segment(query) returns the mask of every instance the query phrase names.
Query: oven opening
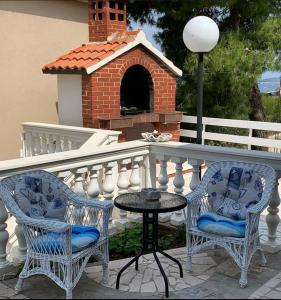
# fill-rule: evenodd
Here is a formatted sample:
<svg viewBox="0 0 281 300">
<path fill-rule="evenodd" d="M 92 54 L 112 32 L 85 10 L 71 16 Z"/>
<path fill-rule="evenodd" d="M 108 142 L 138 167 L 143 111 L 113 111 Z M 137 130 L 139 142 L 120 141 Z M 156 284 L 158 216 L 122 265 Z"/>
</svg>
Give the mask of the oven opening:
<svg viewBox="0 0 281 300">
<path fill-rule="evenodd" d="M 120 95 L 121 97 L 121 115 L 125 116 L 128 115 L 134 115 L 144 113 L 149 113 L 153 111 L 153 84 L 152 79 L 150 74 L 143 66 L 139 65 L 134 65 L 127 70 L 122 78 Z"/>
</svg>

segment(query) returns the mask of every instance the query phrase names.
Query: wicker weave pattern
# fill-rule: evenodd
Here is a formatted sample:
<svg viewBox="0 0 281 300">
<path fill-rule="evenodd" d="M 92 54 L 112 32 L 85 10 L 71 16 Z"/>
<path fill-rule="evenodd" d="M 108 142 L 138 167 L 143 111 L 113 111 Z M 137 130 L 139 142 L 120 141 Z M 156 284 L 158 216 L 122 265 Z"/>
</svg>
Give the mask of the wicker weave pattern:
<svg viewBox="0 0 281 300">
<path fill-rule="evenodd" d="M 16 291 L 20 291 L 23 284 L 23 279 L 38 274 L 43 274 L 49 277 L 61 287 L 66 290 L 66 298 L 72 299 L 72 291 L 78 282 L 89 259 L 92 255 L 103 264 L 103 281 L 106 281 L 108 276 L 108 228 L 110 213 L 112 206 L 112 201 L 107 201 L 89 200 L 80 197 L 58 178 L 52 174 L 42 170 L 23 173 L 5 178 L 1 181 L 0 188 L 0 194 L 3 201 L 9 212 L 16 218 L 18 223 L 22 225 L 24 234 L 27 244 L 27 255 L 25 264 L 16 286 Z M 39 219 L 31 218 L 24 214 L 16 203 L 15 194 L 15 187 L 21 177 L 26 175 L 40 177 L 44 181 L 55 183 L 63 198 L 67 199 L 65 218 L 65 222 L 58 221 L 50 219 Z M 71 224 L 81 225 L 94 226 L 100 231 L 101 236 L 98 242 L 94 245 L 73 254 L 71 246 Z M 52 235 L 49 233 L 56 233 L 56 243 L 51 246 L 52 242 L 47 239 Z"/>
<path fill-rule="evenodd" d="M 186 196 L 188 202 L 187 209 L 187 253 L 188 257 L 187 264 L 188 269 L 192 270 L 192 264 L 191 259 L 194 254 L 216 245 L 224 248 L 237 264 L 241 270 L 240 287 L 245 287 L 247 284 L 247 272 L 252 256 L 258 249 L 261 255 L 262 263 L 266 262 L 264 255 L 261 249 L 258 229 L 259 225 L 260 214 L 268 205 L 273 193 L 276 183 L 276 172 L 269 166 L 252 163 L 228 161 L 222 161 L 210 165 L 204 175 L 200 184 L 197 188 Z M 238 167 L 251 170 L 256 174 L 261 177 L 263 188 L 262 198 L 258 203 L 247 210 L 246 223 L 246 232 L 244 238 L 225 237 L 201 231 L 197 228 L 197 220 L 200 215 L 211 211 L 206 190 L 209 183 L 216 172 L 224 168 L 228 169 L 232 167 Z"/>
</svg>

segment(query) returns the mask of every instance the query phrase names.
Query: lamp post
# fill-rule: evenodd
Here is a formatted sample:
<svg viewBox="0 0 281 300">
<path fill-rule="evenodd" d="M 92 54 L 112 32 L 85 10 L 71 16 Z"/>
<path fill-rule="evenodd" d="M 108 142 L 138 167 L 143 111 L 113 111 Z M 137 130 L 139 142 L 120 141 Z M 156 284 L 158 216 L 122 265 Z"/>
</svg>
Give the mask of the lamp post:
<svg viewBox="0 0 281 300">
<path fill-rule="evenodd" d="M 203 104 L 203 59 L 204 53 L 210 52 L 216 45 L 218 41 L 219 37 L 219 30 L 217 25 L 211 18 L 204 16 L 197 16 L 188 21 L 184 28 L 183 35 L 183 39 L 186 46 L 189 50 L 193 52 L 198 54 L 197 86 L 197 135 L 196 144 L 202 144 L 202 126 Z"/>
</svg>

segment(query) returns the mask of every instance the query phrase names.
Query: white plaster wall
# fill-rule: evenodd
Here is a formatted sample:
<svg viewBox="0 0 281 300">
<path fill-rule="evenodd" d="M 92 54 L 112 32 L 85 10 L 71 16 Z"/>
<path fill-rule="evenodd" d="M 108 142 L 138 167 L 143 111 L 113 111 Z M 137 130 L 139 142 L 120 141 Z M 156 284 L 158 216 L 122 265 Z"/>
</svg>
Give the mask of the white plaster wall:
<svg viewBox="0 0 281 300">
<path fill-rule="evenodd" d="M 83 126 L 82 113 L 82 80 L 81 75 L 58 75 L 58 107 L 59 123 L 60 125 Z"/>
</svg>

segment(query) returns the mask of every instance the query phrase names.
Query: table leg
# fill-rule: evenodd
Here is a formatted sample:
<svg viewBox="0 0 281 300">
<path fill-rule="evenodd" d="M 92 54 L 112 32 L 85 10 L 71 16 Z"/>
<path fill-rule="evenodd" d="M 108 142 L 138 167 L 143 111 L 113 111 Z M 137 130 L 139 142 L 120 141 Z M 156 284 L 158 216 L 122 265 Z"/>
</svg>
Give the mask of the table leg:
<svg viewBox="0 0 281 300">
<path fill-rule="evenodd" d="M 172 257 L 163 251 L 159 249 L 157 251 L 171 260 L 178 264 L 180 272 L 180 277 L 183 278 L 183 270 L 180 262 L 176 259 Z"/>
<path fill-rule="evenodd" d="M 122 274 L 129 266 L 135 262 L 137 262 L 140 256 L 142 256 L 144 253 L 143 249 L 139 254 L 124 266 L 119 272 L 117 276 L 116 285 L 116 289 L 119 289 L 120 278 Z"/>
</svg>

